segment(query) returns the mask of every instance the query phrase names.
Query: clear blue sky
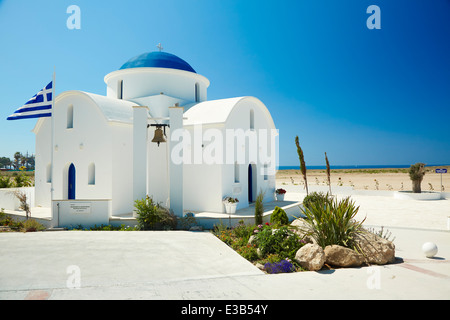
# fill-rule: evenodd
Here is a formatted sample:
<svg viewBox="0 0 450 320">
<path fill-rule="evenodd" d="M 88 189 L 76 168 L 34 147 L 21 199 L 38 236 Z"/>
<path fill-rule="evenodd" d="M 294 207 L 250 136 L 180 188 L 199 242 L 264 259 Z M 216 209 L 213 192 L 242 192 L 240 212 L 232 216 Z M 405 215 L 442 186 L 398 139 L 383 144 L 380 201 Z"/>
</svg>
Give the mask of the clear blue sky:
<svg viewBox="0 0 450 320">
<path fill-rule="evenodd" d="M 259 97 L 269 109 L 280 132 L 280 165 L 298 165 L 294 139 L 298 134 L 307 165 L 324 165 L 324 151 L 328 154 L 331 165 L 411 164 L 417 162 L 432 164 L 450 164 L 450 0 L 416 1 L 345 0 L 314 1 L 286 0 L 275 1 L 235 0 L 167 0 L 137 1 L 133 0 L 55 1 L 0 0 L 0 156 L 12 157 L 15 151 L 35 153 L 34 134 L 30 132 L 37 120 L 6 121 L 6 118 L 51 80 L 54 66 L 56 70 L 56 94 L 69 90 L 80 90 L 106 95 L 106 87 L 102 77 L 117 69 L 130 58 L 142 53 L 157 50 L 156 45 L 162 43 L 164 51 L 175 54 L 188 62 L 199 73 L 212 81 L 208 91 L 208 100 L 248 95 Z M 70 30 L 66 27 L 67 7 L 74 4 L 81 8 L 81 30 Z M 366 25 L 368 5 L 377 4 L 381 10 L 381 29 L 369 30 Z"/>
</svg>

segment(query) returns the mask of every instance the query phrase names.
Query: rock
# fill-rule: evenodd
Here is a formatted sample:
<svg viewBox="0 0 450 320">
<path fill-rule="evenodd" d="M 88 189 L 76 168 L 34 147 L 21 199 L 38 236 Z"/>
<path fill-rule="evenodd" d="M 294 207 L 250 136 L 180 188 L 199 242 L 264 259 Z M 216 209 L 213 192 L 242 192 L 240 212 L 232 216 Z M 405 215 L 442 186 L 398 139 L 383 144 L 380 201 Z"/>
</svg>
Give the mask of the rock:
<svg viewBox="0 0 450 320">
<path fill-rule="evenodd" d="M 0 226 L 0 232 L 10 232 L 11 230 L 9 226 Z"/>
<path fill-rule="evenodd" d="M 305 228 L 309 229 L 309 224 L 302 218 L 298 218 L 296 219 L 291 222 L 291 226 L 294 226 L 300 228 Z"/>
<path fill-rule="evenodd" d="M 259 258 L 263 258 L 263 255 L 260 248 L 257 248 L 256 251 Z"/>
<path fill-rule="evenodd" d="M 357 267 L 362 265 L 365 261 L 364 257 L 360 254 L 353 250 L 339 245 L 330 245 L 326 246 L 324 250 L 326 262 L 327 264 L 339 267 Z"/>
<path fill-rule="evenodd" d="M 311 231 L 311 226 L 302 218 L 298 218 L 293 221 L 292 220 L 291 226 L 295 227 L 291 230 L 295 233 L 302 239 L 307 243 L 316 244 L 317 244 L 315 240 L 312 236 L 307 235 L 307 233 Z"/>
<path fill-rule="evenodd" d="M 263 265 L 260 263 L 256 263 L 255 266 L 262 271 L 264 271 L 264 265 Z"/>
<path fill-rule="evenodd" d="M 320 270 L 325 262 L 325 254 L 323 250 L 319 245 L 315 244 L 310 244 L 308 243 L 298 250 L 296 254 L 295 259 L 300 265 L 302 267 L 306 269 L 311 271 L 315 271 Z"/>
<path fill-rule="evenodd" d="M 256 240 L 256 235 L 252 235 L 249 237 L 248 244 L 250 245 L 254 244 Z"/>
<path fill-rule="evenodd" d="M 194 226 L 190 227 L 189 231 L 201 231 L 203 230 L 202 226 Z"/>
<path fill-rule="evenodd" d="M 362 254 L 365 258 L 367 264 L 374 264 L 383 265 L 389 263 L 395 262 L 395 245 L 390 241 L 380 237 L 370 232 L 366 232 L 356 237 L 356 242 L 362 252 Z"/>
</svg>

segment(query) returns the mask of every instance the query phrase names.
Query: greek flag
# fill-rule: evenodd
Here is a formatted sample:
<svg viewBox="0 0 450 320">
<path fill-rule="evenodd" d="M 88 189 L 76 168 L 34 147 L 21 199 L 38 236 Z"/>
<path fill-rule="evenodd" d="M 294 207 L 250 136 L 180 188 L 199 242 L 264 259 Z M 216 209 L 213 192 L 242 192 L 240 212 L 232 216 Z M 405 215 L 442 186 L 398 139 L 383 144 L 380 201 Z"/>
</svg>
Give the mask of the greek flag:
<svg viewBox="0 0 450 320">
<path fill-rule="evenodd" d="M 52 81 L 34 96 L 24 105 L 16 110 L 13 114 L 8 117 L 7 120 L 13 120 L 33 118 L 46 117 L 51 117 L 52 101 L 52 95 L 53 81 Z"/>
</svg>

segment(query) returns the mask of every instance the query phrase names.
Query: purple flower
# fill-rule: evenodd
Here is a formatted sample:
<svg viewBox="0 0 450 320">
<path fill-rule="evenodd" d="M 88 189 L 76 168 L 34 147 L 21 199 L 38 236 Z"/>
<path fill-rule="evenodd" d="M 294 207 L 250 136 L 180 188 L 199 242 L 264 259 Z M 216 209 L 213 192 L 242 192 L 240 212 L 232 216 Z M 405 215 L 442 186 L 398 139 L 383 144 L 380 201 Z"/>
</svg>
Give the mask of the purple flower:
<svg viewBox="0 0 450 320">
<path fill-rule="evenodd" d="M 272 274 L 281 273 L 287 273 L 295 271 L 295 268 L 292 263 L 286 260 L 281 260 L 280 262 L 276 263 L 265 263 L 264 268 L 268 273 Z"/>
</svg>

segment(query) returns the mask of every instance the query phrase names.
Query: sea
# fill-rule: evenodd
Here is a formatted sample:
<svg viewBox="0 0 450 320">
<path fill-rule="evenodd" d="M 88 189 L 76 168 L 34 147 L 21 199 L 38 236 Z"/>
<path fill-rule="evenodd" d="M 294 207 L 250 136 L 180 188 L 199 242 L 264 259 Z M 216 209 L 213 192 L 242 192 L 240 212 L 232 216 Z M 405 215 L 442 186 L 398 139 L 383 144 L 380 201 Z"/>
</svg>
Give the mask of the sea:
<svg viewBox="0 0 450 320">
<path fill-rule="evenodd" d="M 339 169 L 383 169 L 400 168 L 398 169 L 406 168 L 410 168 L 411 165 L 330 165 L 330 169 L 338 170 Z M 285 170 L 300 169 L 300 168 L 299 164 L 295 166 L 279 166 L 278 170 Z M 308 169 L 315 170 L 323 170 L 327 169 L 325 165 L 321 166 L 317 166 L 312 165 L 310 166 L 306 165 L 307 170 Z M 444 166 L 450 166 L 447 164 L 448 165 L 436 164 L 432 164 L 428 165 L 425 166 L 429 167 Z"/>
</svg>

